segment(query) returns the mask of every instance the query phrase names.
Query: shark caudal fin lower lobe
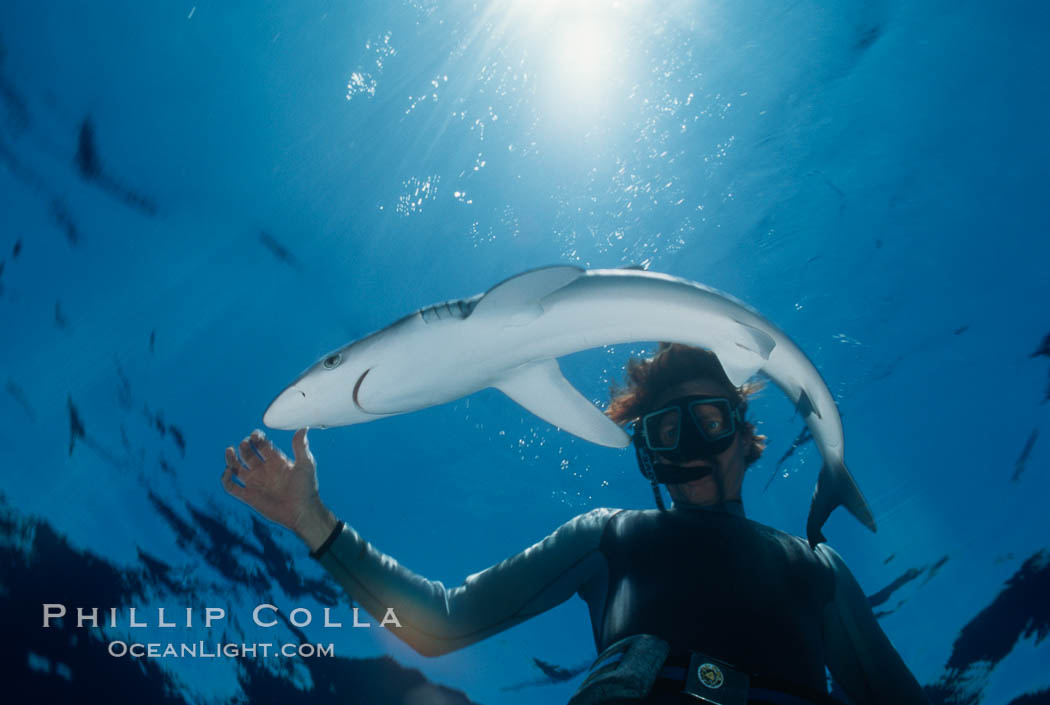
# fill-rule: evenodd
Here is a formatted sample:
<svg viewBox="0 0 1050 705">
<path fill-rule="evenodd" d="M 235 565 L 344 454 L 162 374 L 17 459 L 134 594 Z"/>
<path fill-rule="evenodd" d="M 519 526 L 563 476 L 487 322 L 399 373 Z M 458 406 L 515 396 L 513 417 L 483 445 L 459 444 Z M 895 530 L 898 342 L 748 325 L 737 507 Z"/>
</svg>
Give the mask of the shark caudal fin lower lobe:
<svg viewBox="0 0 1050 705">
<path fill-rule="evenodd" d="M 834 509 L 842 505 L 865 526 L 873 532 L 877 530 L 875 519 L 866 501 L 844 463 L 824 464 L 819 476 L 813 497 L 807 522 L 807 537 L 812 547 L 826 540 L 822 532 L 822 527 Z"/>
</svg>

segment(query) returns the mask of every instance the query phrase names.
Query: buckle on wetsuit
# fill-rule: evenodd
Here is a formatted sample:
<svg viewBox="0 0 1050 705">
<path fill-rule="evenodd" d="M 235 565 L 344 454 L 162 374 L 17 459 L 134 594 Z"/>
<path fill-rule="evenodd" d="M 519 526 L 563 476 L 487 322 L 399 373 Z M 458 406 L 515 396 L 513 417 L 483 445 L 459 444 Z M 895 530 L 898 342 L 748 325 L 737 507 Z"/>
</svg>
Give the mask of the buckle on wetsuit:
<svg viewBox="0 0 1050 705">
<path fill-rule="evenodd" d="M 592 665 L 588 675 L 567 705 L 595 705 L 643 698 L 648 695 L 670 650 L 668 642 L 654 635 L 638 634 L 617 641 L 602 652 Z"/>
<path fill-rule="evenodd" d="M 689 666 L 684 669 L 679 666 L 665 666 L 660 673 L 660 677 L 685 683 L 682 692 L 712 705 L 746 705 L 750 686 L 750 679 L 747 674 L 734 668 L 729 664 L 701 653 L 691 652 Z"/>
</svg>

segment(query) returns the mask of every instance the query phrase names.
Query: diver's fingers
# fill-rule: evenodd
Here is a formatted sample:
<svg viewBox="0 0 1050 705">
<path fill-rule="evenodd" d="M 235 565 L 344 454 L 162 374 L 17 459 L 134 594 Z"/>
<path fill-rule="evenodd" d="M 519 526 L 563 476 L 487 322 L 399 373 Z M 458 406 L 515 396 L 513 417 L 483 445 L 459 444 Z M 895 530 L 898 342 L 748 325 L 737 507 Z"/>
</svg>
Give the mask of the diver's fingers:
<svg viewBox="0 0 1050 705">
<path fill-rule="evenodd" d="M 245 501 L 245 488 L 235 482 L 233 478 L 235 471 L 233 466 L 227 464 L 221 477 L 221 483 L 227 493 L 242 501 Z"/>
<path fill-rule="evenodd" d="M 263 461 L 251 442 L 251 438 L 247 437 L 241 441 L 239 447 L 241 460 L 248 469 L 253 470 L 262 465 Z"/>
<path fill-rule="evenodd" d="M 265 435 L 262 431 L 257 429 L 251 434 L 251 440 L 254 447 L 262 457 L 264 461 L 269 461 L 274 458 L 286 461 L 288 460 L 284 455 Z"/>
<path fill-rule="evenodd" d="M 314 465 L 314 459 L 309 447 L 307 435 L 308 428 L 301 428 L 294 433 L 293 440 L 293 448 L 295 459 L 295 463 L 305 462 Z"/>
<path fill-rule="evenodd" d="M 225 451 L 225 457 L 226 465 L 232 469 L 234 473 L 239 475 L 243 471 L 248 471 L 241 463 L 233 447 L 227 447 Z"/>
</svg>

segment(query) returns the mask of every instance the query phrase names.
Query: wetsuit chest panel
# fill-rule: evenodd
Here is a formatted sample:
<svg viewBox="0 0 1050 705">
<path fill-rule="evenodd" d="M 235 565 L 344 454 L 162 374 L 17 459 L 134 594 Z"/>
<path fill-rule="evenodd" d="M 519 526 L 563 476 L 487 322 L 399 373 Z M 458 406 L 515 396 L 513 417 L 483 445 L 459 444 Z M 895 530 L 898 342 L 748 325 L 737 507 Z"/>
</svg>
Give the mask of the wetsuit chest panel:
<svg viewBox="0 0 1050 705">
<path fill-rule="evenodd" d="M 625 511 L 615 516 L 605 530 L 601 547 L 609 566 L 607 599 L 599 633 L 600 649 L 626 636 L 639 633 L 655 634 L 671 642 L 672 659 L 694 650 L 720 658 L 748 672 L 798 683 L 823 690 L 825 686 L 821 609 L 833 596 L 832 576 L 803 540 L 726 512 L 673 509 L 669 511 Z"/>
</svg>

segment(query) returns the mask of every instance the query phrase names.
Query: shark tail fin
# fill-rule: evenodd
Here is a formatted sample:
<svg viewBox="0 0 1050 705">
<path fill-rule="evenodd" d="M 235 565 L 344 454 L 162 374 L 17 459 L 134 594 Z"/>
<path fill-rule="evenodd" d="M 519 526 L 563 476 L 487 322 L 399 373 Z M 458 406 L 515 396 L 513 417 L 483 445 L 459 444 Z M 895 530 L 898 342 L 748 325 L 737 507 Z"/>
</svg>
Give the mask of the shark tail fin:
<svg viewBox="0 0 1050 705">
<path fill-rule="evenodd" d="M 820 472 L 812 500 L 807 523 L 807 537 L 812 547 L 825 541 L 822 528 L 832 511 L 839 506 L 844 506 L 865 526 L 872 531 L 876 531 L 876 524 L 873 514 L 850 473 L 842 461 L 826 463 Z"/>
</svg>

